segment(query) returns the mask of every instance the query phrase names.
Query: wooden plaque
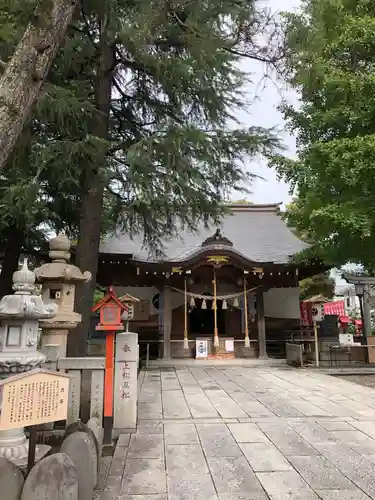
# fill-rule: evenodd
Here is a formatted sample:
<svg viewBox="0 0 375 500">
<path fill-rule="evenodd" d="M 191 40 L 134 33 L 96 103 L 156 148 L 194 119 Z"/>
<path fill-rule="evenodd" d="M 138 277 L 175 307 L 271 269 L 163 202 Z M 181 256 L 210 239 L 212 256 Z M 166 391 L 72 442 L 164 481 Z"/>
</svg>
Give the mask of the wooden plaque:
<svg viewBox="0 0 375 500">
<path fill-rule="evenodd" d="M 69 388 L 69 375 L 64 374 L 47 370 L 37 369 L 26 373 L 10 377 L 4 380 L 0 381 L 0 430 L 5 430 L 53 422 L 67 419 Z"/>
</svg>

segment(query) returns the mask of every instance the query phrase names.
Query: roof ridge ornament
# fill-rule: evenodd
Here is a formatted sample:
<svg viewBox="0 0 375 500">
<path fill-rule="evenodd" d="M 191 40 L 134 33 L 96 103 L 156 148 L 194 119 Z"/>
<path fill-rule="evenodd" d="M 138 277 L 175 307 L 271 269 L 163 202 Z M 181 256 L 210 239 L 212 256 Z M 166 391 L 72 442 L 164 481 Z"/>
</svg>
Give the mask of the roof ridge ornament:
<svg viewBox="0 0 375 500">
<path fill-rule="evenodd" d="M 218 245 L 233 247 L 233 243 L 227 238 L 222 235 L 220 228 L 217 228 L 214 234 L 202 242 L 201 246 Z"/>
</svg>

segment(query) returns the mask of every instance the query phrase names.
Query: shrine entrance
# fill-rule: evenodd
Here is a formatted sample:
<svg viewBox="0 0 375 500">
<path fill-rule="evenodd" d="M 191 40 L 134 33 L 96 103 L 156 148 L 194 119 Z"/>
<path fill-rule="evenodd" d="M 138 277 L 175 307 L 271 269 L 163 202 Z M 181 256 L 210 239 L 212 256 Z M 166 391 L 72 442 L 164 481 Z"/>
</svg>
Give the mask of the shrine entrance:
<svg viewBox="0 0 375 500">
<path fill-rule="evenodd" d="M 195 335 L 214 336 L 215 320 L 215 314 L 213 306 L 213 300 L 209 300 L 197 299 L 195 307 L 190 307 L 189 316 L 189 331 Z M 217 300 L 217 318 L 218 330 L 220 334 L 225 336 L 226 332 L 226 319 L 225 315 L 226 311 L 223 307 L 222 301 Z"/>
</svg>

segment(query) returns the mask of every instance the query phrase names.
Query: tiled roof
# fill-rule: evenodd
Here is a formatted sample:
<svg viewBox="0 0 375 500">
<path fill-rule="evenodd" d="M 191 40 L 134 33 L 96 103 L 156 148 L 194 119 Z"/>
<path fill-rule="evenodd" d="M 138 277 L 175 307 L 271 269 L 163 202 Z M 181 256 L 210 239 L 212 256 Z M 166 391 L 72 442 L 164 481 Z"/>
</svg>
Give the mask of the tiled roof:
<svg viewBox="0 0 375 500">
<path fill-rule="evenodd" d="M 233 244 L 233 249 L 241 254 L 251 261 L 260 263 L 271 262 L 282 264 L 288 263 L 290 257 L 308 246 L 296 237 L 279 215 L 279 204 L 271 205 L 231 205 L 231 214 L 224 217 L 220 226 L 222 236 L 230 240 Z M 161 261 L 179 262 L 186 260 L 197 253 L 201 247 L 203 241 L 212 236 L 218 227 L 212 225 L 208 230 L 203 224 L 197 233 L 183 232 L 180 237 L 164 241 L 164 256 Z M 107 238 L 100 246 L 100 254 L 131 254 L 135 260 L 149 262 L 155 261 L 154 257 L 150 257 L 150 252 L 143 245 L 142 234 L 131 239 L 127 234 L 118 233 Z"/>
</svg>

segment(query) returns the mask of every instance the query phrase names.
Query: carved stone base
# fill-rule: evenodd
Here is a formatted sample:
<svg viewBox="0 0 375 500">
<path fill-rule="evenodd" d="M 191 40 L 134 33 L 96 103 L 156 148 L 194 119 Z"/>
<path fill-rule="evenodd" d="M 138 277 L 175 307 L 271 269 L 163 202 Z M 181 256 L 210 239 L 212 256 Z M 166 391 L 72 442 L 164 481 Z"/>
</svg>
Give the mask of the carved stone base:
<svg viewBox="0 0 375 500">
<path fill-rule="evenodd" d="M 0 457 L 3 457 L 11 461 L 21 468 L 26 468 L 27 465 L 29 442 L 22 429 L 11 429 L 13 430 L 0 431 Z M 38 445 L 36 447 L 36 455 L 35 460 L 36 462 L 40 460 L 49 453 L 51 447 L 47 445 Z"/>
</svg>

